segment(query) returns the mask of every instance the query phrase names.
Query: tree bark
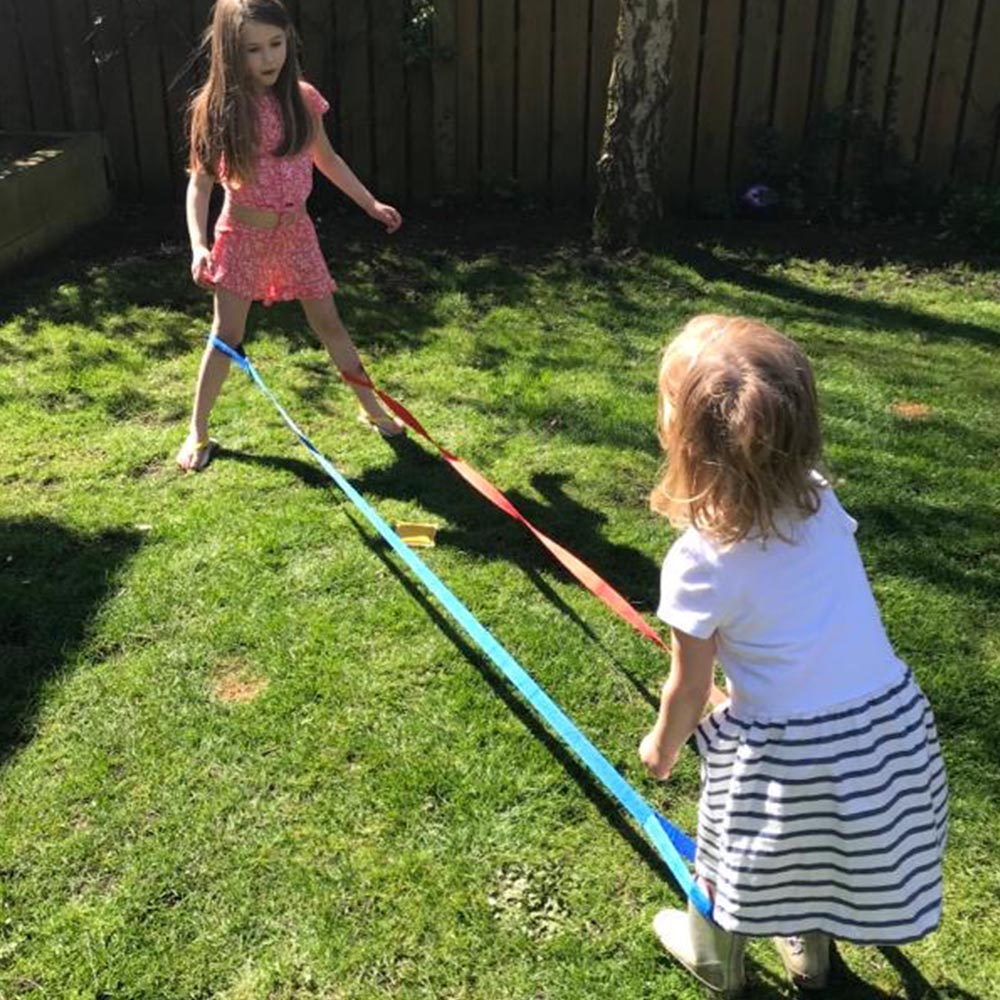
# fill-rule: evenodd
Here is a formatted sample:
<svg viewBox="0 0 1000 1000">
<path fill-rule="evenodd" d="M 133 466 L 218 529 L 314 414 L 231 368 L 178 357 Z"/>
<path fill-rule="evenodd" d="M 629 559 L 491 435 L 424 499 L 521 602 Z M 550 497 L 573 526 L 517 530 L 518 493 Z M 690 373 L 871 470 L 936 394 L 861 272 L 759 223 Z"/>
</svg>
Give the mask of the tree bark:
<svg viewBox="0 0 1000 1000">
<path fill-rule="evenodd" d="M 608 249 L 637 244 L 650 229 L 663 220 L 664 208 L 665 167 L 668 155 L 666 133 L 671 60 L 677 16 L 677 0 L 621 0 L 615 53 L 612 66 L 603 139 L 597 167 L 598 193 L 593 222 L 594 242 Z"/>
</svg>

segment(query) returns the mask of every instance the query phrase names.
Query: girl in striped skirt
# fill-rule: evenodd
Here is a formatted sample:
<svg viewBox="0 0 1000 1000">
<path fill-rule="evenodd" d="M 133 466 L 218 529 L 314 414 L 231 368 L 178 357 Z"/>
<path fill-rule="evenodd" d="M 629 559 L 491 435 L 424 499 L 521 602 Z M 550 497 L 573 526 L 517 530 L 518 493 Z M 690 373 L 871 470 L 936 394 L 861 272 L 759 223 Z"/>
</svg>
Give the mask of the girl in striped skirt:
<svg viewBox="0 0 1000 1000">
<path fill-rule="evenodd" d="M 800 988 L 823 988 L 828 976 L 831 937 L 862 943 L 896 944 L 916 940 L 936 928 L 941 917 L 941 860 L 947 829 L 947 786 L 931 709 L 910 672 L 888 642 L 853 536 L 857 526 L 820 473 L 821 439 L 815 387 L 808 361 L 794 343 L 763 324 L 740 318 L 706 315 L 691 320 L 664 353 L 659 378 L 659 436 L 666 455 L 665 471 L 651 498 L 652 507 L 684 530 L 664 560 L 658 616 L 672 627 L 672 663 L 655 726 L 640 744 L 640 757 L 653 776 L 666 780 L 684 743 L 694 732 L 703 764 L 695 870 L 713 902 L 713 921 L 705 921 L 695 910 L 659 912 L 653 926 L 664 947 L 707 985 L 729 997 L 743 988 L 743 943 L 747 936 L 772 936 L 789 973 Z M 729 698 L 702 719 L 716 659 L 726 675 Z"/>
</svg>

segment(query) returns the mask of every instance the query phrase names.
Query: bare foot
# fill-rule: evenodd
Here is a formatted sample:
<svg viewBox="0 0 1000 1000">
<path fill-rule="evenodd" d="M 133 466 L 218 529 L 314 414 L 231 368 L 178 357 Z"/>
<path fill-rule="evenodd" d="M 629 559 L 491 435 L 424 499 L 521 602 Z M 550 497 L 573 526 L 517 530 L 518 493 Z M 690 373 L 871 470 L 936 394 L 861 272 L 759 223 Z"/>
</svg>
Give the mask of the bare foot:
<svg viewBox="0 0 1000 1000">
<path fill-rule="evenodd" d="M 188 472 L 199 472 L 207 466 L 217 445 L 215 441 L 207 438 L 199 441 L 194 433 L 190 433 L 176 456 L 176 463 L 181 470 Z"/>
</svg>

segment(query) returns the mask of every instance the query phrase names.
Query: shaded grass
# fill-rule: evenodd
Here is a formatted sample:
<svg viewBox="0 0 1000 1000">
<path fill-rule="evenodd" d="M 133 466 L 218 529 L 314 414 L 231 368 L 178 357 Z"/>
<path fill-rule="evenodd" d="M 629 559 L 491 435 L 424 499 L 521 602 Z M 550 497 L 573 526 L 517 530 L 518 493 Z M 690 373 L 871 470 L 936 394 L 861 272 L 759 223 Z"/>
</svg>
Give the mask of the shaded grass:
<svg viewBox="0 0 1000 1000">
<path fill-rule="evenodd" d="M 213 419 L 223 450 L 203 476 L 174 472 L 209 302 L 187 279 L 182 249 L 148 229 L 126 230 L 128 246 L 101 232 L 0 293 L 0 651 L 0 997 L 694 997 L 697 991 L 651 942 L 648 919 L 677 896 L 644 842 L 402 570 L 242 377 L 230 379 Z M 657 355 L 668 333 L 696 311 L 750 312 L 799 338 L 817 366 L 830 459 L 844 504 L 861 520 L 860 543 L 894 643 L 916 672 L 938 713 L 954 798 L 944 927 L 904 951 L 845 948 L 837 996 L 990 997 L 999 974 L 995 809 L 1000 787 L 997 511 L 999 271 L 904 248 L 871 253 L 805 233 L 688 232 L 657 251 L 616 260 L 592 256 L 571 224 L 426 222 L 384 242 L 337 221 L 326 242 L 344 316 L 380 384 L 409 404 L 440 441 L 490 476 L 538 526 L 574 550 L 648 613 L 670 532 L 645 509 L 658 462 L 652 423 Z M 389 447 L 354 423 L 351 397 L 334 379 L 293 304 L 254 313 L 249 351 L 266 378 L 319 445 L 389 520 L 434 520 L 441 528 L 425 559 L 626 774 L 675 821 L 692 829 L 698 776 L 692 754 L 663 788 L 642 778 L 634 756 L 665 668 L 659 654 L 572 584 L 518 527 L 484 505 L 418 442 Z M 754 944 L 751 997 L 787 995 L 767 944 Z M 927 407 L 916 420 L 898 402 Z"/>
</svg>

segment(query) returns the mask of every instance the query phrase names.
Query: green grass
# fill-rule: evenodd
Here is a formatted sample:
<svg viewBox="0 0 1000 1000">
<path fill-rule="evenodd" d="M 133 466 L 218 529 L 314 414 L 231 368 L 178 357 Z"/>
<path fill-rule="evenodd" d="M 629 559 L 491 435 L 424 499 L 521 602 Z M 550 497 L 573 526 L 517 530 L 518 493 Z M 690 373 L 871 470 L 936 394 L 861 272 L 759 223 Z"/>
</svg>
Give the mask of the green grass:
<svg viewBox="0 0 1000 1000">
<path fill-rule="evenodd" d="M 697 989 L 655 946 L 649 919 L 679 898 L 650 849 L 447 620 L 302 450 L 246 378 L 234 372 L 213 417 L 223 452 L 202 476 L 177 475 L 172 458 L 181 440 L 210 300 L 189 283 L 181 246 L 121 221 L 0 289 L 0 997 L 270 1000 L 331 998 L 695 998 Z M 1000 866 L 995 814 L 1000 795 L 999 476 L 1000 268 L 928 256 L 918 238 L 860 253 L 844 238 L 768 229 L 688 232 L 660 251 L 611 260 L 590 256 L 576 229 L 528 220 L 412 224 L 391 242 L 338 220 L 326 239 L 342 312 L 378 382 L 409 405 L 439 441 L 491 477 L 540 527 L 578 553 L 648 614 L 671 531 L 645 507 L 658 464 L 653 428 L 656 356 L 668 334 L 696 311 L 749 312 L 797 337 L 816 363 L 830 460 L 844 503 L 861 521 L 859 540 L 891 636 L 936 706 L 953 793 L 944 926 L 905 950 L 844 948 L 837 997 L 989 998 L 1000 980 Z M 393 449 L 354 422 L 354 406 L 291 305 L 253 313 L 249 354 L 303 427 L 388 520 L 429 520 L 441 526 L 428 562 L 638 788 L 678 823 L 692 829 L 698 782 L 693 754 L 665 787 L 642 778 L 635 754 L 666 666 L 661 655 L 567 578 L 523 530 L 478 499 L 425 446 L 411 440 Z M 770 946 L 753 944 L 750 997 L 788 996 Z M 930 408 L 919 420 L 894 413 L 898 401 Z"/>
</svg>

